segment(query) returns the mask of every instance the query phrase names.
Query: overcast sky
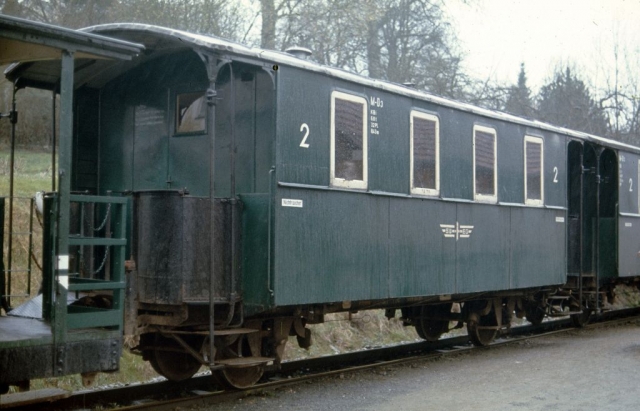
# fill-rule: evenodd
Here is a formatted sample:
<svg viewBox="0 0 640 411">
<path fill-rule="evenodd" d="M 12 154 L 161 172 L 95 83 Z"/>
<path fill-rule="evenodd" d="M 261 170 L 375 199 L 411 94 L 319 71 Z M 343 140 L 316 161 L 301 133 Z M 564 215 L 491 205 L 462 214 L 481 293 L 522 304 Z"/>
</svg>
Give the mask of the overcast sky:
<svg viewBox="0 0 640 411">
<path fill-rule="evenodd" d="M 471 5 L 463 5 L 462 1 L 446 2 L 447 10 L 452 18 L 462 49 L 466 55 L 466 68 L 471 75 L 483 79 L 490 77 L 502 82 L 516 83 L 520 63 L 524 62 L 530 88 L 535 92 L 549 77 L 554 68 L 559 64 L 570 63 L 589 76 L 593 87 L 606 80 L 605 68 L 612 72 L 614 67 L 613 46 L 616 38 L 622 49 L 637 58 L 640 44 L 640 0 L 470 0 Z"/>
</svg>

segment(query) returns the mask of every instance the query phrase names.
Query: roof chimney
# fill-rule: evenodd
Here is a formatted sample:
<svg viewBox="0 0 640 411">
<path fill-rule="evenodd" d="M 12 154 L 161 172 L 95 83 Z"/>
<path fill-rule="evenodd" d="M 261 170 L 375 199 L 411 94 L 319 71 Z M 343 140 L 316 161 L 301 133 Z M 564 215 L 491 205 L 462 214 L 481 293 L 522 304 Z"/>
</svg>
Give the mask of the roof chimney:
<svg viewBox="0 0 640 411">
<path fill-rule="evenodd" d="M 312 54 L 312 52 L 309 48 L 293 46 L 286 49 L 285 52 L 295 57 L 303 60 L 307 60 Z"/>
</svg>

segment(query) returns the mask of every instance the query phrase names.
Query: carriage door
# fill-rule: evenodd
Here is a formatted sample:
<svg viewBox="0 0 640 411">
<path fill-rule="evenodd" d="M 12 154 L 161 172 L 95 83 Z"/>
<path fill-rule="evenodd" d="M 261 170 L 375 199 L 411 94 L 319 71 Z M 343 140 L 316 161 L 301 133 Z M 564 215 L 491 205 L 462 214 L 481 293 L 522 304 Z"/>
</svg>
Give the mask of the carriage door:
<svg viewBox="0 0 640 411">
<path fill-rule="evenodd" d="M 582 257 L 582 231 L 581 227 L 582 215 L 582 193 L 583 177 L 582 173 L 583 155 L 583 147 L 582 143 L 575 141 L 570 141 L 568 148 L 568 180 L 567 189 L 568 207 L 567 238 L 567 271 L 568 275 L 578 277 L 582 270 L 581 255 Z"/>
<path fill-rule="evenodd" d="M 570 281 L 582 290 L 593 291 L 601 278 L 608 278 L 616 275 L 617 241 L 618 168 L 617 157 L 613 151 L 588 143 L 583 144 L 572 140 L 569 144 L 568 157 L 569 173 L 568 196 L 568 250 L 567 269 Z"/>
<path fill-rule="evenodd" d="M 618 175 L 618 160 L 615 152 L 610 149 L 604 149 L 600 155 L 599 167 L 600 181 L 598 213 L 598 249 L 597 253 L 598 269 L 598 277 L 600 281 L 618 276 L 617 269 L 618 247 L 618 237 L 617 233 L 618 227 L 618 191 L 620 187 Z M 628 186 L 624 189 L 631 190 L 636 190 L 633 186 Z"/>
</svg>

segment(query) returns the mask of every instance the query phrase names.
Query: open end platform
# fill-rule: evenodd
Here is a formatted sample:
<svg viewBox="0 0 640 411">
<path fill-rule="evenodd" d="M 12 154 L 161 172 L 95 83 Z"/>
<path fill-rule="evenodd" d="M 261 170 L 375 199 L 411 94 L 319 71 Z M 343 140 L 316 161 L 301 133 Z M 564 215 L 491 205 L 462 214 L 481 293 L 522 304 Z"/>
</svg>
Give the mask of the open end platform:
<svg viewBox="0 0 640 411">
<path fill-rule="evenodd" d="M 52 334 L 50 325 L 42 320 L 8 316 L 6 317 L 0 317 L 0 344 L 7 342 L 12 342 L 24 340 L 30 340 L 41 339 L 51 337 Z"/>
</svg>

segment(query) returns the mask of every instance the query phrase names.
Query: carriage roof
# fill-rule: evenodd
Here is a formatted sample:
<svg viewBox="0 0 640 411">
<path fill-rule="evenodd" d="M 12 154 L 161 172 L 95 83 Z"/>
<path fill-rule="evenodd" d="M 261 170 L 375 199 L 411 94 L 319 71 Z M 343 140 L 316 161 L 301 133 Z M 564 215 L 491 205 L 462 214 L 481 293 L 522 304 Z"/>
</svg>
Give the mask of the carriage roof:
<svg viewBox="0 0 640 411">
<path fill-rule="evenodd" d="M 640 153 L 640 148 L 613 140 L 531 119 L 523 118 L 499 111 L 487 109 L 435 95 L 398 84 L 366 77 L 338 68 L 326 66 L 307 60 L 298 58 L 288 53 L 245 46 L 219 37 L 198 34 L 151 25 L 135 23 L 115 23 L 89 27 L 79 31 L 113 37 L 142 44 L 146 47 L 146 58 L 151 58 L 157 54 L 188 48 L 203 52 L 212 51 L 224 55 L 233 55 L 257 60 L 266 63 L 283 65 L 323 74 L 372 88 L 392 93 L 489 118 L 539 129 L 622 150 Z M 134 65 L 136 63 L 128 62 L 98 61 L 88 70 L 78 70 L 76 76 L 78 80 L 76 84 L 80 84 L 98 87 Z M 44 63 L 31 63 L 28 67 L 12 66 L 4 73 L 11 79 L 20 76 L 29 85 L 29 79 L 33 79 L 33 83 L 46 82 L 41 73 L 46 70 Z M 47 78 L 51 83 L 53 78 Z"/>
</svg>

